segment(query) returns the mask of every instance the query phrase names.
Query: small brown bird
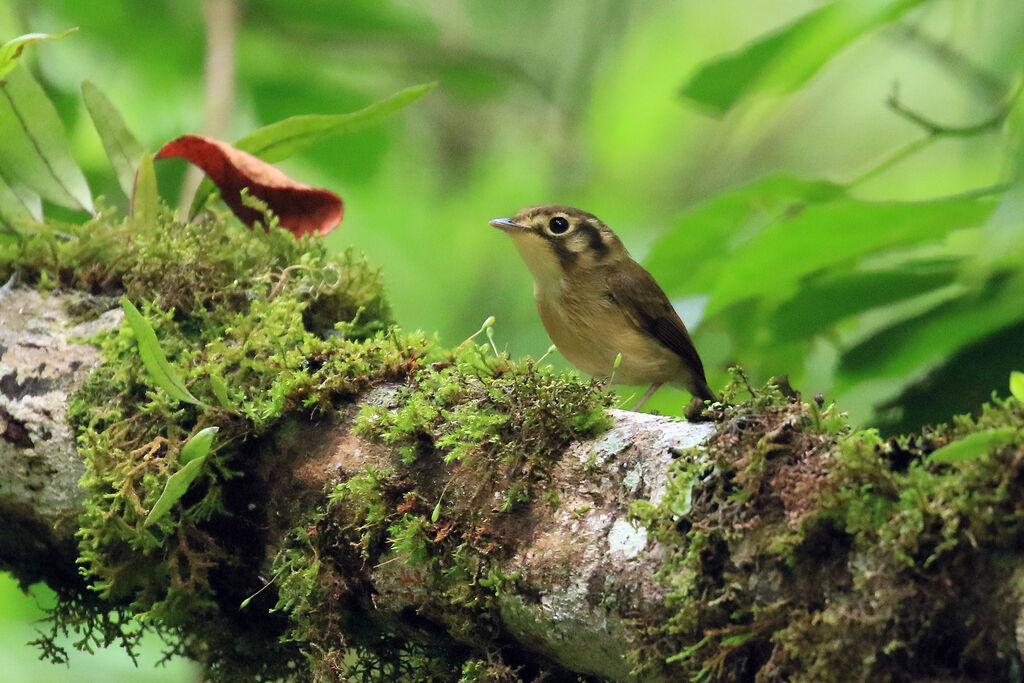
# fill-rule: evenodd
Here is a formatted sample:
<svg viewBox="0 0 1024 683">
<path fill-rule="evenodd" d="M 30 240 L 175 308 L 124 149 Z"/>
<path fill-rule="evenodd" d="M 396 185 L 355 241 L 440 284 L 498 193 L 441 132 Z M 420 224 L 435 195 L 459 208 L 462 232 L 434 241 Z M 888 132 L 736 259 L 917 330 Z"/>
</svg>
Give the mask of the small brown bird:
<svg viewBox="0 0 1024 683">
<path fill-rule="evenodd" d="M 638 410 L 663 383 L 678 385 L 703 400 L 714 401 L 716 396 L 707 385 L 703 365 L 685 327 L 666 295 L 651 275 L 632 259 L 619 238 L 593 214 L 567 206 L 546 205 L 523 208 L 514 217 L 492 220 L 489 224 L 508 233 L 534 277 L 534 296 L 543 325 L 561 354 L 581 371 L 622 384 L 651 386 L 633 410 Z M 619 368 L 614 367 L 618 354 L 622 353 Z"/>
</svg>

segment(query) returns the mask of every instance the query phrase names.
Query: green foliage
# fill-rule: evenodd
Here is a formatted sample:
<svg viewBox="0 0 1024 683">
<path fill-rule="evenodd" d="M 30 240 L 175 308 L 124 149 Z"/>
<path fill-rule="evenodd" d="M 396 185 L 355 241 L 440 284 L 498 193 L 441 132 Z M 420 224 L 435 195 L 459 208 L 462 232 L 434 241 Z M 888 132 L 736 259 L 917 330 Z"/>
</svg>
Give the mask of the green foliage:
<svg viewBox="0 0 1024 683">
<path fill-rule="evenodd" d="M 139 355 L 153 382 L 175 400 L 198 405 L 203 405 L 188 390 L 176 370 L 169 364 L 152 327 L 127 297 L 122 296 L 121 305 L 127 322 L 138 345 Z"/>
<path fill-rule="evenodd" d="M 121 115 L 101 90 L 87 79 L 82 84 L 82 98 L 103 145 L 104 150 L 114 169 L 119 184 L 126 197 L 133 197 L 135 193 L 136 175 L 145 152 L 141 145 L 127 127 Z M 154 186 L 152 194 L 156 194 Z"/>
<path fill-rule="evenodd" d="M 16 65 L 25 48 L 31 45 L 42 41 L 60 39 L 74 32 L 76 27 L 56 34 L 31 33 L 19 36 L 8 41 L 0 46 L 0 79 L 4 78 Z"/>
<path fill-rule="evenodd" d="M 1012 371 L 1010 379 L 1010 390 L 1012 395 L 1020 401 L 1024 403 L 1024 373 L 1017 371 Z"/>
<path fill-rule="evenodd" d="M 1019 429 L 1012 427 L 1001 427 L 995 429 L 973 433 L 963 439 L 946 445 L 930 454 L 929 461 L 933 463 L 944 464 L 953 464 L 974 459 L 991 452 L 1005 445 L 1019 441 L 1022 436 Z"/>
<path fill-rule="evenodd" d="M 850 43 L 872 29 L 896 20 L 910 10 L 922 4 L 926 0 L 837 0 L 807 13 L 794 22 L 753 41 L 734 53 L 705 62 L 682 89 L 684 96 L 721 114 L 727 111 L 745 98 L 757 95 L 772 95 L 789 93 L 799 88 L 827 62 Z"/>
<path fill-rule="evenodd" d="M 182 467 L 168 477 L 163 491 L 146 516 L 143 526 L 147 527 L 157 522 L 168 513 L 173 505 L 183 497 L 202 469 L 218 428 L 214 427 L 207 427 L 190 438 L 183 446 L 178 458 L 178 462 Z"/>
<path fill-rule="evenodd" d="M 0 84 L 0 89 L 5 95 L 0 102 L 0 128 L 6 132 L 0 139 L 0 173 L 9 185 L 22 185 L 27 196 L 40 195 L 47 200 L 71 209 L 94 212 L 92 196 L 81 169 L 73 158 L 64 128 L 54 106 L 41 87 L 24 67 L 20 65 L 12 70 Z"/>
</svg>

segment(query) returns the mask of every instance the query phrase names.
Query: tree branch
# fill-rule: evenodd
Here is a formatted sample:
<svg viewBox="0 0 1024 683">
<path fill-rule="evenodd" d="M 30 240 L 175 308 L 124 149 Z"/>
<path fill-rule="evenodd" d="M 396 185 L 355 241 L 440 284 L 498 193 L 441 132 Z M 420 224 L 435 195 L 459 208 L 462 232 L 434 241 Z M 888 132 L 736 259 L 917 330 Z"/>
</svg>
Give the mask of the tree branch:
<svg viewBox="0 0 1024 683">
<path fill-rule="evenodd" d="M 996 403 L 974 420 L 885 443 L 869 432 L 850 434 L 840 413 L 819 401 L 805 404 L 762 389 L 714 425 L 611 410 L 612 427 L 596 438 L 569 444 L 547 473 L 543 493 L 506 512 L 486 480 L 472 492 L 473 474 L 438 449 L 407 464 L 399 447 L 352 430 L 361 409 L 395 413 L 406 408 L 403 384 L 380 384 L 316 421 L 298 415 L 244 449 L 244 473 L 226 483 L 223 495 L 249 514 L 201 531 L 236 539 L 238 558 L 221 558 L 220 608 L 240 639 L 259 625 L 300 644 L 307 660 L 279 662 L 297 680 L 337 680 L 353 676 L 356 660 L 365 680 L 456 680 L 471 670 L 495 680 L 584 676 L 584 680 L 681 680 L 695 676 L 725 680 L 854 680 L 928 677 L 991 680 L 1004 678 L 1022 659 L 1013 634 L 1020 632 L 1024 489 L 1024 413 L 1018 401 Z M 88 294 L 55 292 L 46 297 L 25 289 L 7 292 L 0 301 L 0 473 L 0 559 L 23 579 L 67 582 L 75 573 L 74 533 L 83 497 L 73 484 L 83 469 L 65 418 L 65 400 L 95 365 L 97 352 L 81 340 L 118 322 L 116 308 L 77 325 L 68 311 L 99 310 Z M 206 674 L 223 679 L 229 657 L 236 673 L 247 665 L 237 654 L 215 649 Z M 481 502 L 478 512 L 464 506 L 456 518 L 447 500 Z M 363 498 L 341 496 L 335 482 L 366 492 Z M 956 443 L 956 461 L 940 449 Z M 473 556 L 452 558 L 466 547 Z M 445 541 L 461 533 L 462 545 Z"/>
</svg>

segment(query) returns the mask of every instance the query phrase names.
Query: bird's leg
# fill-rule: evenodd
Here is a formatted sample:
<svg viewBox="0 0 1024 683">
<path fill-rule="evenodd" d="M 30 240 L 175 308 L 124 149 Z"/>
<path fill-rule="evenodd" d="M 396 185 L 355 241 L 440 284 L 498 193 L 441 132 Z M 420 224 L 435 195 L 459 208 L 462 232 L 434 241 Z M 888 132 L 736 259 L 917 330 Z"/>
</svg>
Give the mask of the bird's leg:
<svg viewBox="0 0 1024 683">
<path fill-rule="evenodd" d="M 635 412 L 639 411 L 643 406 L 646 403 L 662 384 L 663 383 L 658 382 L 651 384 L 651 386 L 639 401 L 632 409 Z"/>
</svg>

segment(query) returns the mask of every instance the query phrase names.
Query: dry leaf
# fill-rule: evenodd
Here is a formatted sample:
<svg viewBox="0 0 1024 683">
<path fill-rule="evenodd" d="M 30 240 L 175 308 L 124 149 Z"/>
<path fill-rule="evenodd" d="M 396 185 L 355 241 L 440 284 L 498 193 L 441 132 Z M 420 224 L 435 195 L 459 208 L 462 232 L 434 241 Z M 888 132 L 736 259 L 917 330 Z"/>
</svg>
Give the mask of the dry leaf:
<svg viewBox="0 0 1024 683">
<path fill-rule="evenodd" d="M 226 143 L 202 136 L 186 135 L 167 143 L 157 154 L 155 158 L 181 157 L 203 169 L 218 188 L 222 198 L 237 217 L 250 227 L 263 218 L 261 211 L 242 205 L 241 190 L 247 187 L 250 195 L 263 201 L 280 220 L 280 225 L 298 236 L 308 234 L 325 235 L 340 222 L 343 214 L 343 203 L 337 195 L 326 190 L 313 188 L 296 182 L 273 166 Z"/>
</svg>

